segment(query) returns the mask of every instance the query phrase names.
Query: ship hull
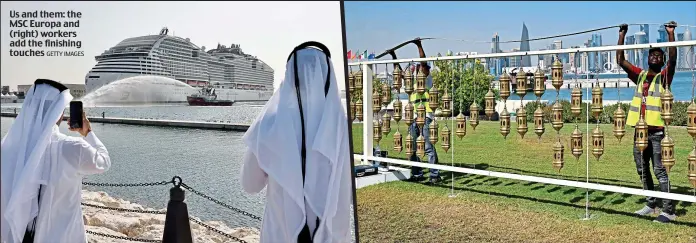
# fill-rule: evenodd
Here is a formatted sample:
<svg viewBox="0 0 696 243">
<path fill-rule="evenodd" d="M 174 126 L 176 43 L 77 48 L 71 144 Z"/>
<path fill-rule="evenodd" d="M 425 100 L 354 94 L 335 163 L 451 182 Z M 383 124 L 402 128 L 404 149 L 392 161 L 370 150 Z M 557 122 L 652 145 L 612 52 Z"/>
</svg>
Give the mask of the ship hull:
<svg viewBox="0 0 696 243">
<path fill-rule="evenodd" d="M 187 101 L 190 106 L 231 106 L 234 102 L 230 100 L 205 100 L 204 98 L 198 97 L 189 97 L 191 96 L 187 97 Z"/>
</svg>

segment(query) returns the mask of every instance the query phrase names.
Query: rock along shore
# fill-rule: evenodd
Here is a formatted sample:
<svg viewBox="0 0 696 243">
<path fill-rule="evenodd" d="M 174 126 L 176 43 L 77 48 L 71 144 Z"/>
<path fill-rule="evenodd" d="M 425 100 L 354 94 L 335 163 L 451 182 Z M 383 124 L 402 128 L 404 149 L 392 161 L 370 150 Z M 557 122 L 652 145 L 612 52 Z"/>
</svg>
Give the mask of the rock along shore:
<svg viewBox="0 0 696 243">
<path fill-rule="evenodd" d="M 86 206 L 82 206 L 84 223 L 88 231 L 124 237 L 154 240 L 161 240 L 163 233 L 165 218 L 164 214 L 139 213 L 119 211 Z M 164 212 L 167 209 L 157 209 L 147 208 L 135 203 L 130 202 L 122 199 L 112 197 L 104 192 L 95 192 L 84 190 L 82 192 L 82 202 L 88 204 L 116 208 Z M 219 221 L 205 221 L 204 223 L 233 236 L 250 243 L 254 243 L 259 242 L 259 237 L 260 233 L 258 229 L 249 227 L 231 228 Z M 231 239 L 219 234 L 191 221 L 190 224 L 194 242 L 198 243 L 209 242 L 217 243 L 228 242 L 236 242 Z M 123 243 L 132 241 L 117 239 L 95 235 L 87 233 L 88 243 Z M 202 222 L 199 218 L 192 217 Z"/>
</svg>

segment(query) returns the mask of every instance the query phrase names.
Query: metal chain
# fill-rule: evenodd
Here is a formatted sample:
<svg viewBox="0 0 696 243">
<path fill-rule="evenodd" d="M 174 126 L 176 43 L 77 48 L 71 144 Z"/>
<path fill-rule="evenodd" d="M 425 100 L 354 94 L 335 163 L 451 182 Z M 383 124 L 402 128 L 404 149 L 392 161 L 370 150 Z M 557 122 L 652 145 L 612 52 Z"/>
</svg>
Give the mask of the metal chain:
<svg viewBox="0 0 696 243">
<path fill-rule="evenodd" d="M 102 209 L 119 211 L 124 212 L 142 213 L 157 214 L 166 214 L 166 211 L 143 210 L 121 208 L 102 206 L 93 204 L 85 203 L 81 203 L 81 205 L 89 207 L 97 208 Z"/>
<path fill-rule="evenodd" d="M 186 184 L 182 182 L 180 186 L 191 192 L 209 200 L 217 204 L 232 210 L 249 217 L 256 220 L 261 220 L 261 217 L 252 214 L 231 206 L 213 198 L 202 193 L 192 188 Z"/>
<path fill-rule="evenodd" d="M 212 231 L 229 238 L 242 243 L 247 243 L 247 242 L 236 237 L 219 230 L 196 219 L 192 217 L 189 217 L 189 220 L 208 229 L 208 230 Z"/>
<path fill-rule="evenodd" d="M 87 233 L 104 237 L 118 239 L 130 241 L 145 242 L 161 242 L 161 240 L 155 240 L 145 239 L 133 238 L 122 236 L 113 235 L 109 234 L 101 233 L 88 230 L 86 230 Z"/>
<path fill-rule="evenodd" d="M 149 183 L 126 183 L 122 184 L 116 183 L 104 183 L 88 182 L 84 182 L 83 180 L 82 184 L 85 185 L 91 186 L 106 187 L 137 187 L 156 186 L 165 185 L 173 183 L 172 181 L 151 182 Z"/>
</svg>

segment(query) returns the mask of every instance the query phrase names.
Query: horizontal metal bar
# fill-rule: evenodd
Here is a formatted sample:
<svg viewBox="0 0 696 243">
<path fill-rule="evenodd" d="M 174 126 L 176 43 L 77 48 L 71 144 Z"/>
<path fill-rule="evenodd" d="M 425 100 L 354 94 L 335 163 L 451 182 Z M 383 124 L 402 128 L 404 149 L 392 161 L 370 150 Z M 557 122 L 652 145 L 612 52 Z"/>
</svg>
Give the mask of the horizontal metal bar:
<svg viewBox="0 0 696 243">
<path fill-rule="evenodd" d="M 438 57 L 418 58 L 407 59 L 385 60 L 365 61 L 348 63 L 349 66 L 356 66 L 364 64 L 376 64 L 401 63 L 431 61 L 453 60 L 487 58 L 495 58 L 521 56 L 526 56 L 545 55 L 567 53 L 596 52 L 621 50 L 648 49 L 658 47 L 671 47 L 692 46 L 696 46 L 696 40 L 692 40 L 690 41 L 681 41 L 657 43 L 642 44 L 624 45 L 605 46 L 561 49 L 552 50 L 536 51 L 511 52 L 505 53 L 495 53 L 471 55 L 447 56 Z"/>
<path fill-rule="evenodd" d="M 366 159 L 370 161 L 378 161 L 382 162 L 427 168 L 471 174 L 518 180 L 573 187 L 613 192 L 620 193 L 653 197 L 688 202 L 696 202 L 696 196 L 647 190 L 625 187 L 575 181 L 548 178 L 507 173 L 458 167 L 426 163 L 379 157 L 354 154 L 355 160 Z"/>
</svg>

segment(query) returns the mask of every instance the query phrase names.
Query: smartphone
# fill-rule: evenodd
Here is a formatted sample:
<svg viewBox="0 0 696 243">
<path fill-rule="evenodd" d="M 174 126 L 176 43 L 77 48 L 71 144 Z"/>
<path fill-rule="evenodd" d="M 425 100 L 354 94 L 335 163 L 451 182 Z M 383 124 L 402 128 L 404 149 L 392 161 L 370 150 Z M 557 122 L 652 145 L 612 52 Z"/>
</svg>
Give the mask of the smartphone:
<svg viewBox="0 0 696 243">
<path fill-rule="evenodd" d="M 70 112 L 69 123 L 69 127 L 74 128 L 82 128 L 83 124 L 83 116 L 82 118 L 83 110 L 83 103 L 80 101 L 71 101 L 70 104 Z"/>
</svg>

